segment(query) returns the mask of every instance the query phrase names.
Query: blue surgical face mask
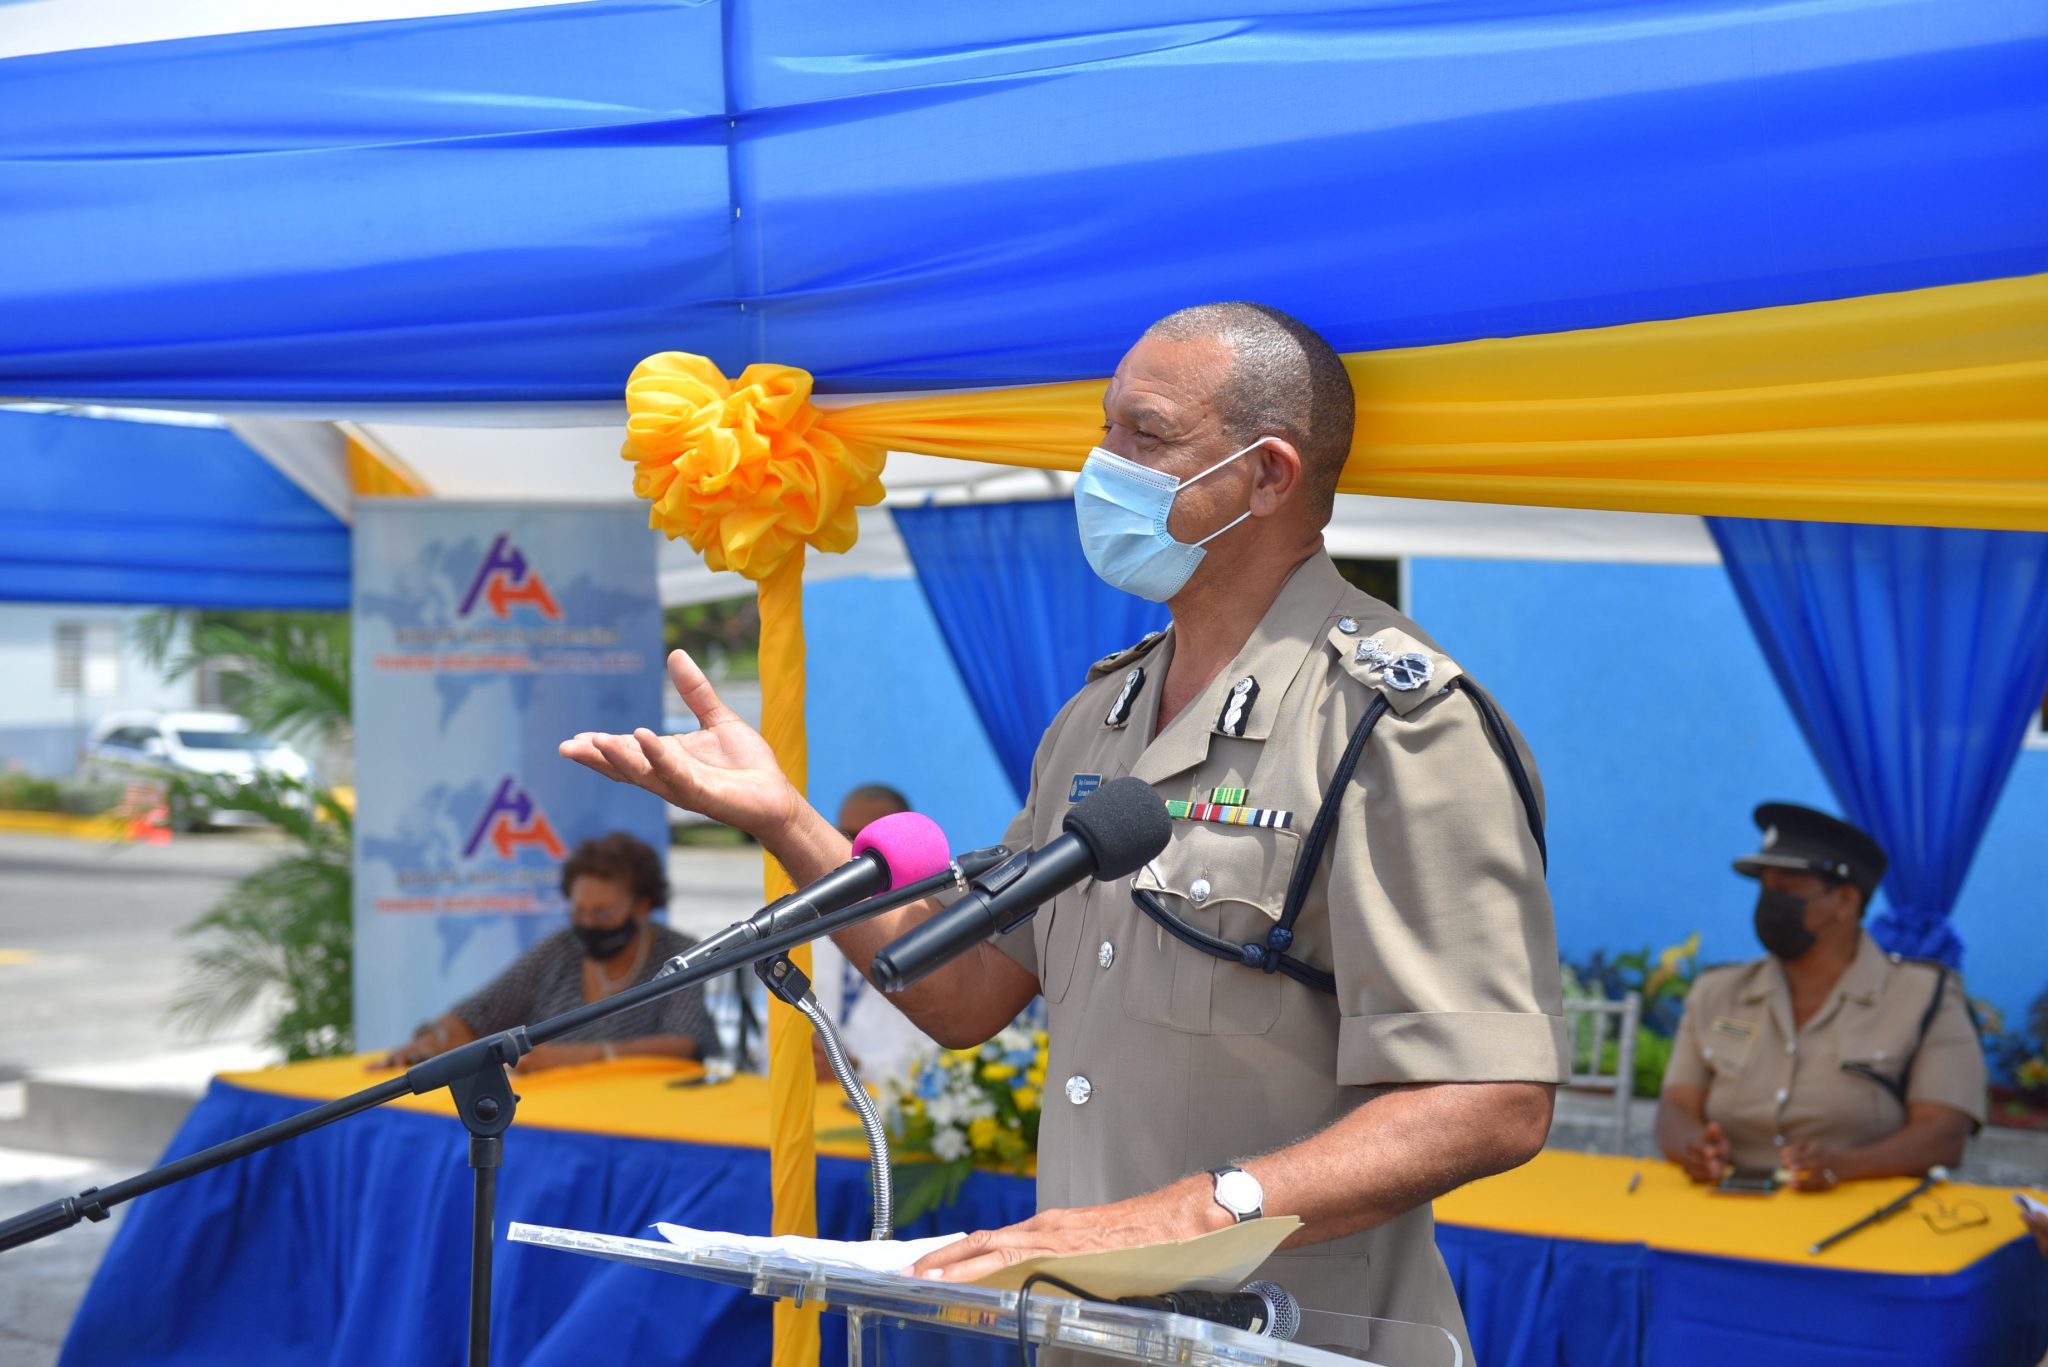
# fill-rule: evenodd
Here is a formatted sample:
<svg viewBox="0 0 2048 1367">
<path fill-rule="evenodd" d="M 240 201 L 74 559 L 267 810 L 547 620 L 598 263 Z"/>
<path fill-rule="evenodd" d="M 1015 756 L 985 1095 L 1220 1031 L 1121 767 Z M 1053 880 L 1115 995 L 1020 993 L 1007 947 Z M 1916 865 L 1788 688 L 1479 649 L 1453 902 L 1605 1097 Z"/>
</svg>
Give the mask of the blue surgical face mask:
<svg viewBox="0 0 2048 1367">
<path fill-rule="evenodd" d="M 1084 553 L 1094 571 L 1109 585 L 1155 602 L 1166 602 L 1182 589 L 1206 555 L 1205 545 L 1251 516 L 1250 509 L 1195 544 L 1180 542 L 1167 529 L 1176 493 L 1236 460 L 1263 443 L 1263 437 L 1185 481 L 1151 469 L 1097 447 L 1087 457 L 1074 490 L 1078 526 Z"/>
</svg>

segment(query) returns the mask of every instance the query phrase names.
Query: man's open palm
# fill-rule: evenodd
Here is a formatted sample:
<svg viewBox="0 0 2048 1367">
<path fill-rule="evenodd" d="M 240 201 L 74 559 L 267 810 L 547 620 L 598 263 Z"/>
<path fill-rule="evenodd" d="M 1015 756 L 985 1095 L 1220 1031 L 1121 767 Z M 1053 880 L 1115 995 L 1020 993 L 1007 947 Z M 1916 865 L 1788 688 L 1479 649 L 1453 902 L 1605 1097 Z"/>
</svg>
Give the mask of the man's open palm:
<svg viewBox="0 0 2048 1367">
<path fill-rule="evenodd" d="M 784 776 L 770 747 L 758 732 L 722 703 L 699 666 L 680 649 L 668 656 L 668 671 L 680 698 L 696 717 L 702 729 L 688 734 L 665 736 L 641 727 L 628 736 L 586 731 L 560 744 L 559 753 L 610 778 L 640 786 L 674 804 L 766 840 L 789 824 L 801 807 L 802 798 Z"/>
</svg>

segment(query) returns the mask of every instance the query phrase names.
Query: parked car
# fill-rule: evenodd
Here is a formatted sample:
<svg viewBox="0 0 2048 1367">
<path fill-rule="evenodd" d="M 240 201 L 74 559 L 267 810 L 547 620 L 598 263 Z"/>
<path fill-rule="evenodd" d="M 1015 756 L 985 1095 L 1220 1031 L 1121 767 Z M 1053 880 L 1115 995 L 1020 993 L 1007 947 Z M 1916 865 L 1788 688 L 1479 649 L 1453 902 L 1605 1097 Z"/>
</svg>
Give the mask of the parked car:
<svg viewBox="0 0 2048 1367">
<path fill-rule="evenodd" d="M 114 714 L 97 723 L 88 742 L 81 766 L 86 778 L 113 783 L 167 782 L 174 777 L 226 776 L 245 784 L 264 774 L 291 781 L 308 790 L 314 780 L 310 763 L 291 746 L 271 739 L 253 729 L 246 719 L 229 712 L 134 712 Z M 262 825 L 256 814 L 230 810 L 215 811 L 189 795 L 173 797 L 171 817 L 174 828 L 191 831 L 205 825 Z"/>
</svg>

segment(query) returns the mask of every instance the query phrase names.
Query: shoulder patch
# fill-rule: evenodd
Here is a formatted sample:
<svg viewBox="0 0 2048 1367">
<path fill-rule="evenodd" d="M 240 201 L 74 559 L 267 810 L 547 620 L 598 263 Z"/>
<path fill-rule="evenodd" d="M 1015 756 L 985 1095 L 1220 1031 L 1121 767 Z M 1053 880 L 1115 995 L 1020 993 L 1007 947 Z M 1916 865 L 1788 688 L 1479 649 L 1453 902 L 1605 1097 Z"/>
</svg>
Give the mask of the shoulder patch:
<svg viewBox="0 0 2048 1367">
<path fill-rule="evenodd" d="M 1382 627 L 1369 631 L 1347 616 L 1329 627 L 1326 639 L 1335 651 L 1340 668 L 1386 696 L 1396 714 L 1406 715 L 1427 699 L 1447 689 L 1463 670 L 1453 661 L 1397 629 Z"/>
<path fill-rule="evenodd" d="M 1164 631 L 1155 631 L 1148 634 L 1132 645 L 1102 658 L 1089 667 L 1088 676 L 1090 680 L 1099 678 L 1133 662 L 1156 646 L 1164 637 Z"/>
</svg>

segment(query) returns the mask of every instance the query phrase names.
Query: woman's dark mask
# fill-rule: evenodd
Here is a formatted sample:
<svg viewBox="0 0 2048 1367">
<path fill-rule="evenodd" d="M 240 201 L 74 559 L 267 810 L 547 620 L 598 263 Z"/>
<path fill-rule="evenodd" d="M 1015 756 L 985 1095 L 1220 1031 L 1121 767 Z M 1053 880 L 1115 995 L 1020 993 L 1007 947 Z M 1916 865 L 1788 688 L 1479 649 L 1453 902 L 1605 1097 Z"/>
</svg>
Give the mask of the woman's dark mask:
<svg viewBox="0 0 2048 1367">
<path fill-rule="evenodd" d="M 1784 891 L 1765 888 L 1760 893 L 1756 905 L 1754 923 L 1758 939 L 1768 952 L 1783 961 L 1795 960 L 1811 949 L 1817 938 L 1805 925 L 1806 899 Z"/>
<path fill-rule="evenodd" d="M 639 924 L 629 918 L 617 926 L 608 927 L 574 926 L 573 930 L 588 957 L 598 960 L 609 959 L 624 950 L 639 933 Z"/>
</svg>

